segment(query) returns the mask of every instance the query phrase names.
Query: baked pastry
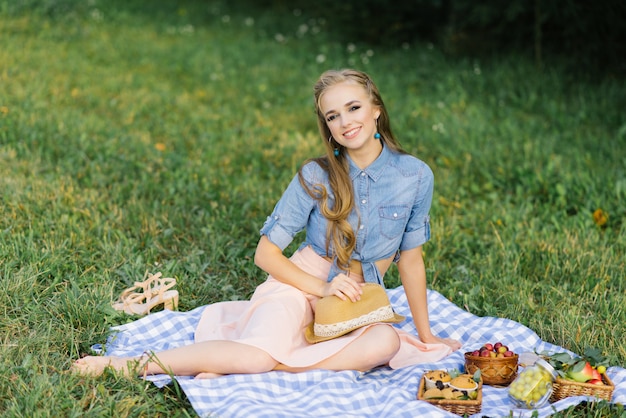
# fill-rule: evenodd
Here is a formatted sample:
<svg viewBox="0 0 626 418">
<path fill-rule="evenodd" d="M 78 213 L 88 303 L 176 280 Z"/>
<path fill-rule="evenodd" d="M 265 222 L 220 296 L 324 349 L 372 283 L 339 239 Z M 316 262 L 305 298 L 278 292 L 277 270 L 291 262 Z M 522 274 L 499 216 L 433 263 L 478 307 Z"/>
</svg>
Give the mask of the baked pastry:
<svg viewBox="0 0 626 418">
<path fill-rule="evenodd" d="M 452 387 L 447 387 L 440 391 L 445 399 L 458 399 L 463 397 L 464 395 L 461 391 L 450 388 Z"/>
<path fill-rule="evenodd" d="M 450 381 L 450 385 L 455 388 L 460 389 L 471 390 L 477 388 L 477 383 L 473 379 L 471 375 L 464 374 L 456 377 Z"/>
<path fill-rule="evenodd" d="M 435 387 L 441 390 L 448 386 L 451 380 L 451 376 L 447 371 L 443 370 L 432 370 L 434 371 L 429 371 L 424 374 L 426 386 L 427 390 L 428 389 Z"/>
<path fill-rule="evenodd" d="M 444 395 L 440 389 L 436 388 L 433 388 L 426 390 L 423 395 L 424 400 L 425 399 L 444 399 Z"/>
</svg>

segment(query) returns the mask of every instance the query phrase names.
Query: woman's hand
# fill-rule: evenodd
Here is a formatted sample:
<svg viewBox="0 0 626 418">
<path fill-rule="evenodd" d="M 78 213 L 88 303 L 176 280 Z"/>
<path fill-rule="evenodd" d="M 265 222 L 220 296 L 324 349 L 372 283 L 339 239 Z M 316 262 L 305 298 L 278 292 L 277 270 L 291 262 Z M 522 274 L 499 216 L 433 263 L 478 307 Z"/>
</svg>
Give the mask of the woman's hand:
<svg viewBox="0 0 626 418">
<path fill-rule="evenodd" d="M 333 295 L 337 296 L 342 300 L 350 300 L 353 302 L 359 301 L 362 293 L 362 286 L 365 284 L 357 281 L 342 273 L 340 273 L 324 286 L 322 297 Z"/>
<path fill-rule="evenodd" d="M 460 349 L 462 345 L 459 341 L 449 338 L 441 338 L 436 336 L 432 336 L 428 341 L 422 340 L 425 343 L 431 344 L 436 343 L 445 344 L 449 346 L 453 351 Z"/>
</svg>

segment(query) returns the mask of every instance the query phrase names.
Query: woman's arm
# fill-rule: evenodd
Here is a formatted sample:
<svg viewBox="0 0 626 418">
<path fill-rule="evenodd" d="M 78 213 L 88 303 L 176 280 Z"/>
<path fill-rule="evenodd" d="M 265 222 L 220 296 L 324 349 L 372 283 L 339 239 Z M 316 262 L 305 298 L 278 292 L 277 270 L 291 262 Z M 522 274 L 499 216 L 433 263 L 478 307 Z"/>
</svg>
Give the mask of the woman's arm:
<svg viewBox="0 0 626 418">
<path fill-rule="evenodd" d="M 335 295 L 344 300 L 348 298 L 354 302 L 359 299 L 362 292 L 360 284 L 344 274 L 337 275 L 331 282 L 327 282 L 311 275 L 302 270 L 287 258 L 279 247 L 271 242 L 264 234 L 259 241 L 255 254 L 254 262 L 260 268 L 269 274 L 277 280 L 295 287 L 300 290 L 313 295 L 321 297 Z"/>
<path fill-rule="evenodd" d="M 408 250 L 402 251 L 399 260 L 397 264 L 403 286 L 408 299 L 409 305 L 418 334 L 421 340 L 426 343 L 445 343 L 454 350 L 460 349 L 461 345 L 458 341 L 447 338 L 440 338 L 434 335 L 431 330 L 429 321 L 427 299 L 426 271 L 422 254 L 422 247 L 421 246 Z"/>
</svg>

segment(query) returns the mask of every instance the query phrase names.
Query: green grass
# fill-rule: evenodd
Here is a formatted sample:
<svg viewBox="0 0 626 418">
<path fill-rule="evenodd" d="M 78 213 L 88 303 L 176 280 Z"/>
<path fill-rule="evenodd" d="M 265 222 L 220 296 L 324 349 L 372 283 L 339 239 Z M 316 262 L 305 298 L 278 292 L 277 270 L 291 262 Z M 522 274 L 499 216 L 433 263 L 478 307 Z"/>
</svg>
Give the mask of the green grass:
<svg viewBox="0 0 626 418">
<path fill-rule="evenodd" d="M 182 311 L 215 301 L 246 299 L 265 276 L 252 262 L 259 228 L 302 161 L 321 152 L 312 106 L 312 83 L 326 68 L 353 66 L 370 73 L 384 94 L 396 134 L 407 149 L 431 164 L 436 176 L 436 194 L 432 210 L 433 240 L 424 247 L 431 287 L 476 315 L 508 317 L 534 329 L 542 339 L 580 353 L 588 345 L 600 348 L 616 366 L 626 367 L 625 327 L 626 193 L 626 85 L 617 78 L 593 83 L 571 78 L 557 63 L 540 72 L 522 57 L 500 57 L 485 61 L 448 57 L 435 47 L 417 44 L 392 50 L 340 43 L 323 22 L 310 22 L 306 16 L 292 15 L 287 19 L 267 13 L 236 14 L 220 3 L 210 7 L 190 2 L 143 8 L 142 3 L 140 2 L 0 1 L 0 241 L 0 330 L 0 409 L 4 416 L 194 416 L 193 410 L 177 386 L 161 390 L 140 380 L 128 381 L 109 374 L 98 380 L 67 375 L 70 363 L 93 344 L 104 341 L 109 327 L 133 319 L 111 310 L 110 302 L 148 269 L 178 278 Z M 571 408 L 559 416 L 620 416 L 620 410 L 602 403 Z M 606 225 L 598 226 L 592 214 L 599 208 L 609 215 Z M 397 271 L 392 269 L 387 285 L 398 286 Z"/>
</svg>

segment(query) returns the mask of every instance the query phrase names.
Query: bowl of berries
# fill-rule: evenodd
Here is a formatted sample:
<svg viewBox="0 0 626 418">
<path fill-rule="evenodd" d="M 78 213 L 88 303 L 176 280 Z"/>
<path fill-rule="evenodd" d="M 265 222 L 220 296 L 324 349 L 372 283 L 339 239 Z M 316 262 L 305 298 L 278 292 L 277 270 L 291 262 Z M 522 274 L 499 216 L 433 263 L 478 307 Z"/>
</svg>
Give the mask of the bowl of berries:
<svg viewBox="0 0 626 418">
<path fill-rule="evenodd" d="M 501 342 L 484 344 L 480 349 L 465 353 L 465 365 L 466 373 L 473 374 L 478 370 L 480 370 L 484 384 L 499 386 L 507 386 L 514 380 L 517 375 L 519 356 Z"/>
</svg>

